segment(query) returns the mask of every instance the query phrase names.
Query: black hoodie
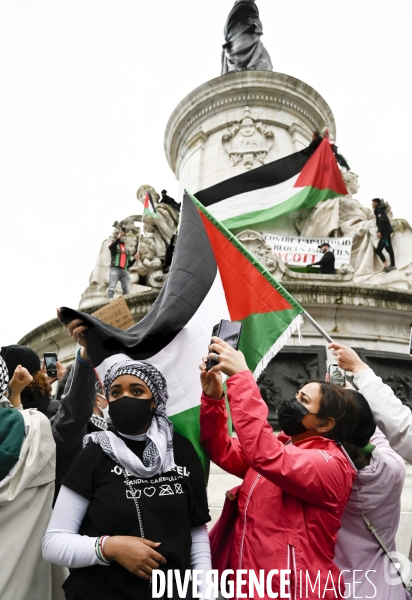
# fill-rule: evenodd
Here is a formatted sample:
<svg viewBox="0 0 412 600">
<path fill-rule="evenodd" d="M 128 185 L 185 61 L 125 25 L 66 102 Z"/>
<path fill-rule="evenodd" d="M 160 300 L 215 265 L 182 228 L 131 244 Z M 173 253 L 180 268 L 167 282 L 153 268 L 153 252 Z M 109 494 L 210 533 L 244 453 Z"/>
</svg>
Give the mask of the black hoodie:
<svg viewBox="0 0 412 600">
<path fill-rule="evenodd" d="M 389 237 L 393 231 L 392 225 L 386 212 L 387 208 L 386 205 L 381 202 L 377 206 L 374 210 L 374 212 L 376 219 L 376 224 L 378 232 L 381 233 L 382 237 Z"/>
</svg>

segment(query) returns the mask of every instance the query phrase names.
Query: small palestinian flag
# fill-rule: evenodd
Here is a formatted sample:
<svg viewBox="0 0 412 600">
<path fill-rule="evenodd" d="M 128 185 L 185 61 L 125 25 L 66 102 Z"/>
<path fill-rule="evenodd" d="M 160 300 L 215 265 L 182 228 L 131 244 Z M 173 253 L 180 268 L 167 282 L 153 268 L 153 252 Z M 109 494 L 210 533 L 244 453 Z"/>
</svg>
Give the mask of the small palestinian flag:
<svg viewBox="0 0 412 600">
<path fill-rule="evenodd" d="M 241 345 L 249 366 L 257 377 L 301 322 L 303 309 L 273 277 L 224 226 L 214 219 L 196 199 L 185 193 L 179 237 L 170 270 L 164 286 L 148 314 L 138 323 L 124 331 L 115 328 L 88 314 L 62 307 L 62 318 L 66 322 L 79 317 L 89 325 L 86 335 L 88 354 L 101 379 L 112 365 L 128 357 L 149 362 L 161 371 L 167 380 L 169 394 L 168 413 L 176 431 L 191 440 L 206 468 L 207 460 L 200 445 L 200 432 L 199 419 L 201 390 L 198 365 L 207 352 L 213 326 L 223 319 L 239 320 L 243 322 Z"/>
<path fill-rule="evenodd" d="M 249 228 L 257 228 L 261 231 L 261 226 L 270 226 L 280 217 L 299 210 L 312 208 L 322 201 L 342 196 L 348 193 L 329 142 L 325 137 L 312 156 L 308 157 L 304 150 L 265 165 L 224 181 L 211 187 L 196 193 L 196 198 L 220 221 L 231 231 L 237 231 Z"/>
<path fill-rule="evenodd" d="M 149 215 L 155 218 L 157 218 L 157 211 L 156 211 L 152 197 L 149 191 L 147 191 L 144 203 L 143 213 L 144 217 L 145 215 Z"/>
</svg>

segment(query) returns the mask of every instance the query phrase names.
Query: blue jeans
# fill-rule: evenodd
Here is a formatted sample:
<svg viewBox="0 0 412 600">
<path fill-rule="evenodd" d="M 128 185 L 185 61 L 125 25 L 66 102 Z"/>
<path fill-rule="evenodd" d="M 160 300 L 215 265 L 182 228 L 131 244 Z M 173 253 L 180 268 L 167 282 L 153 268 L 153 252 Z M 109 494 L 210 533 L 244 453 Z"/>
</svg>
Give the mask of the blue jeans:
<svg viewBox="0 0 412 600">
<path fill-rule="evenodd" d="M 107 292 L 107 298 L 110 299 L 114 297 L 114 292 L 118 282 L 120 280 L 122 287 L 122 292 L 124 295 L 129 294 L 130 290 L 130 275 L 128 271 L 120 267 L 111 267 L 109 277 L 109 284 Z"/>
</svg>

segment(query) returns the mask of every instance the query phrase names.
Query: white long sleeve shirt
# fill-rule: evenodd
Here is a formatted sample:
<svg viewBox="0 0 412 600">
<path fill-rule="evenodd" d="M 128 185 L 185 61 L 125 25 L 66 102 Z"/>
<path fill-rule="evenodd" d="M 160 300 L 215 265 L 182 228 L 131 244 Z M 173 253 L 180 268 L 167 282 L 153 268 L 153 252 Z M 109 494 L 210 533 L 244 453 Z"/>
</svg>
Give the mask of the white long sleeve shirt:
<svg viewBox="0 0 412 600">
<path fill-rule="evenodd" d="M 388 439 L 391 447 L 406 461 L 412 464 L 412 411 L 400 401 L 395 395 L 392 389 L 386 384 L 369 368 L 358 373 L 354 378 L 354 382 L 366 399 L 372 411 L 375 421 L 379 428 L 385 435 Z"/>
</svg>

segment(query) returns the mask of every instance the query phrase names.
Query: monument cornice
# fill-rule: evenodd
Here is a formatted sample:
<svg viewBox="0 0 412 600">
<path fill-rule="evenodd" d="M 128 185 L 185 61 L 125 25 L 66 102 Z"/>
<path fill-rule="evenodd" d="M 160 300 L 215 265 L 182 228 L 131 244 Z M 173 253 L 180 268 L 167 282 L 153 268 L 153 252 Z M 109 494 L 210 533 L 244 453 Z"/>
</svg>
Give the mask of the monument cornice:
<svg viewBox="0 0 412 600">
<path fill-rule="evenodd" d="M 329 106 L 319 93 L 306 83 L 288 75 L 269 71 L 241 71 L 220 76 L 201 85 L 185 97 L 174 110 L 166 126 L 164 142 L 166 157 L 173 172 L 177 172 L 180 151 L 198 131 L 202 131 L 202 136 L 210 133 L 204 125 L 210 118 L 233 107 L 261 107 L 262 105 L 275 108 L 279 113 L 282 111 L 293 114 L 306 123 L 309 131 L 328 125 L 333 136 L 336 136 L 335 120 Z M 281 119 L 268 118 L 262 120 L 265 124 L 276 125 L 287 128 L 288 124 L 282 123 Z M 231 124 L 230 120 L 225 122 L 225 127 Z"/>
<path fill-rule="evenodd" d="M 368 285 L 356 284 L 352 283 L 348 284 L 338 284 L 326 282 L 309 282 L 300 280 L 298 281 L 283 281 L 282 284 L 295 299 L 305 307 L 312 305 L 345 306 L 353 308 L 357 307 L 361 309 L 366 309 L 370 308 L 383 309 L 391 311 L 403 311 L 411 313 L 412 318 L 412 293 L 407 290 L 401 290 L 394 288 L 386 288 Z"/>
</svg>

